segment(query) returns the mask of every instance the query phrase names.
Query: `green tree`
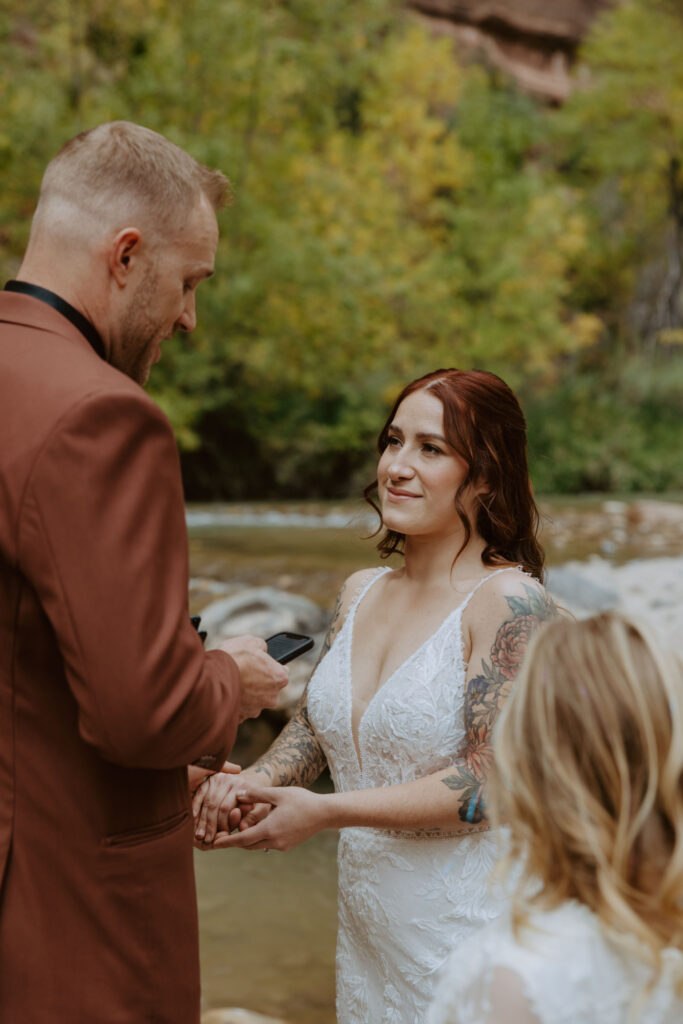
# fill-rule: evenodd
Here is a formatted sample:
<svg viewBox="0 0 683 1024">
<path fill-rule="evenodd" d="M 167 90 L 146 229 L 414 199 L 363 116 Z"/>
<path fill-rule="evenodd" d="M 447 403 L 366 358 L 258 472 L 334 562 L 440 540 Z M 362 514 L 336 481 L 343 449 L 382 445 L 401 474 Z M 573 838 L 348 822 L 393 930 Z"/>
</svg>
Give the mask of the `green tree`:
<svg viewBox="0 0 683 1024">
<path fill-rule="evenodd" d="M 683 9 L 671 0 L 626 0 L 606 12 L 597 22 L 581 53 L 586 84 L 577 90 L 556 121 L 565 177 L 583 188 L 593 231 L 591 256 L 579 279 L 580 299 L 609 310 L 611 322 L 633 351 L 672 343 L 683 327 L 680 295 L 683 282 L 683 62 Z"/>
<path fill-rule="evenodd" d="M 481 366 L 499 373 L 518 389 L 530 415 L 540 481 L 552 488 L 673 486 L 678 469 L 664 451 L 676 431 L 680 275 L 681 16 L 673 0 L 623 0 L 600 19 L 581 56 L 588 82 L 559 113 L 540 107 L 481 66 L 460 66 L 449 41 L 427 34 L 396 0 L 222 0 L 123 0 L 115 7 L 107 0 L 6 0 L 0 19 L 0 161 L 5 187 L 0 195 L 0 263 L 7 278 L 20 260 L 43 167 L 66 138 L 102 120 L 127 117 L 159 130 L 203 161 L 226 171 L 234 182 L 235 205 L 222 216 L 216 278 L 199 295 L 199 327 L 192 337 L 171 340 L 152 378 L 152 392 L 171 416 L 181 446 L 191 495 L 347 494 L 372 472 L 373 437 L 392 396 L 406 380 L 440 365 Z"/>
</svg>

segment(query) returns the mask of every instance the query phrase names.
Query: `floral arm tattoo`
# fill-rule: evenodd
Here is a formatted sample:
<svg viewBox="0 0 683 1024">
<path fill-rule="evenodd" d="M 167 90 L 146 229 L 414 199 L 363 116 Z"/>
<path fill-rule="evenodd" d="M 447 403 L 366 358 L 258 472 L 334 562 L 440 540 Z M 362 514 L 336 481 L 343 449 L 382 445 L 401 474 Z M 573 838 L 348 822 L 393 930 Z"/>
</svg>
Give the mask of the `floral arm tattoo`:
<svg viewBox="0 0 683 1024">
<path fill-rule="evenodd" d="M 295 713 L 265 754 L 250 767 L 253 772 L 266 774 L 273 786 L 307 786 L 317 779 L 326 765 L 326 758 L 317 740 L 308 715 L 306 690 Z M 345 585 L 339 594 L 316 667 L 331 648 L 333 640 L 339 628 L 345 590 Z"/>
<path fill-rule="evenodd" d="M 527 597 L 506 596 L 512 614 L 498 629 L 490 654 L 490 664 L 483 660 L 481 672 L 467 682 L 465 702 L 465 721 L 467 745 L 464 755 L 454 766 L 454 771 L 441 780 L 447 787 L 457 792 L 460 798 L 459 817 L 462 822 L 473 825 L 481 823 L 485 815 L 483 791 L 492 760 L 491 736 L 494 724 L 519 670 L 531 635 L 540 624 L 556 614 L 555 606 L 546 593 L 524 584 Z"/>
<path fill-rule="evenodd" d="M 282 731 L 265 754 L 252 765 L 250 771 L 267 775 L 269 779 L 269 785 L 278 786 L 308 786 L 320 775 L 326 764 L 326 758 L 315 736 L 308 717 L 306 694 L 304 694 L 295 714 Z"/>
</svg>

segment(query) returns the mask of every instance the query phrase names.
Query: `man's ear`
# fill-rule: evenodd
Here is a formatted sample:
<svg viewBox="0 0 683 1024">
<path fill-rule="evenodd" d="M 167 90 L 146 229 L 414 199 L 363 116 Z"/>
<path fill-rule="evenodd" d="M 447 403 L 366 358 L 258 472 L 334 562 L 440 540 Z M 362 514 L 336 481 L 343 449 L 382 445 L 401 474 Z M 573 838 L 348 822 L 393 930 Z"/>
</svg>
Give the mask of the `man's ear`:
<svg viewBox="0 0 683 1024">
<path fill-rule="evenodd" d="M 118 232 L 110 244 L 109 253 L 109 269 L 113 277 L 120 288 L 124 288 L 129 282 L 131 277 L 131 272 L 137 269 L 137 262 L 140 256 L 141 236 L 140 230 L 134 227 L 127 227 Z"/>
</svg>

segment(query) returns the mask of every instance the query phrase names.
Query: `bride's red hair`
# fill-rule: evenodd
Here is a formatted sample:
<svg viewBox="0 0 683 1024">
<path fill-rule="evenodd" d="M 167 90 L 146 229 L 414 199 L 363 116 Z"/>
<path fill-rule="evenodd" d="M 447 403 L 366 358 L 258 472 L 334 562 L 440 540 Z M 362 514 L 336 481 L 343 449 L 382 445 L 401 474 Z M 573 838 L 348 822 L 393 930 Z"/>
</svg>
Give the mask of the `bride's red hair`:
<svg viewBox="0 0 683 1024">
<path fill-rule="evenodd" d="M 507 384 L 495 374 L 480 370 L 465 371 L 451 368 L 434 371 L 408 384 L 398 396 L 378 438 L 378 449 L 380 456 L 387 446 L 389 428 L 402 401 L 416 390 L 429 390 L 443 405 L 445 438 L 469 468 L 468 472 L 455 496 L 454 507 L 465 529 L 464 549 L 475 529 L 486 543 L 482 558 L 485 564 L 494 566 L 504 562 L 519 565 L 539 581 L 543 580 L 544 552 L 537 538 L 539 514 L 532 492 L 528 469 L 526 445 L 526 421 L 517 399 Z M 384 558 L 396 551 L 403 552 L 404 535 L 388 529 L 377 545 Z M 470 522 L 462 501 L 465 491 L 472 483 L 479 488 L 475 523 Z M 364 497 L 380 512 L 372 497 L 377 485 L 376 480 L 364 490 Z"/>
</svg>

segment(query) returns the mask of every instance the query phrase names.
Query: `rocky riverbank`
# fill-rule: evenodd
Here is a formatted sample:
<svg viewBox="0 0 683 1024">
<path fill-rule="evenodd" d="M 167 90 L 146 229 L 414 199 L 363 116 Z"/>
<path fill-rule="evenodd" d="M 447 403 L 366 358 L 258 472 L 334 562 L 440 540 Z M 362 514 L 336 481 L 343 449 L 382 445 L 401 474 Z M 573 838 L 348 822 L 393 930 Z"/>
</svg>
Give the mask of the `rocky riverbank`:
<svg viewBox="0 0 683 1024">
<path fill-rule="evenodd" d="M 192 591 L 192 611 L 199 611 L 216 597 L 250 587 L 269 586 L 308 597 L 325 609 L 331 608 L 343 580 L 356 569 L 379 562 L 372 536 L 378 521 L 361 502 L 340 503 L 299 503 L 192 506 L 187 515 L 190 538 L 190 557 L 193 576 L 219 588 L 214 593 L 207 589 Z M 675 557 L 683 555 L 683 502 L 637 498 L 627 501 L 605 500 L 593 496 L 570 499 L 542 499 L 540 539 L 545 548 L 549 567 L 576 561 L 583 562 L 596 555 L 616 565 L 644 558 Z"/>
<path fill-rule="evenodd" d="M 634 559 L 619 565 L 604 556 L 593 555 L 584 561 L 575 560 L 549 568 L 547 587 L 559 605 L 580 618 L 607 609 L 617 609 L 641 621 L 649 622 L 657 633 L 662 644 L 683 653 L 683 555 Z M 307 597 L 274 587 L 246 587 L 238 583 L 224 583 L 214 579 L 196 578 L 191 581 L 193 603 L 201 605 L 202 626 L 208 633 L 207 646 L 211 648 L 218 640 L 247 633 L 265 637 L 283 630 L 310 634 L 317 640 L 313 650 L 290 665 L 290 685 L 280 707 L 286 714 L 295 706 L 317 659 L 329 618 L 329 612 Z M 615 544 L 621 539 L 626 512 L 619 507 L 612 514 L 612 528 L 602 531 L 606 544 Z M 667 510 L 670 528 L 683 522 L 683 509 L 674 505 L 676 518 Z"/>
<path fill-rule="evenodd" d="M 623 565 L 615 566 L 604 558 L 594 557 L 585 562 L 572 562 L 549 570 L 547 586 L 557 602 L 581 618 L 605 609 L 616 609 L 640 622 L 647 622 L 654 629 L 662 646 L 675 650 L 683 657 L 683 556 L 633 560 Z"/>
</svg>

